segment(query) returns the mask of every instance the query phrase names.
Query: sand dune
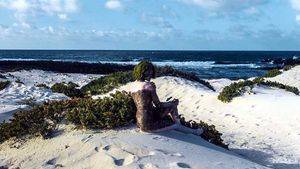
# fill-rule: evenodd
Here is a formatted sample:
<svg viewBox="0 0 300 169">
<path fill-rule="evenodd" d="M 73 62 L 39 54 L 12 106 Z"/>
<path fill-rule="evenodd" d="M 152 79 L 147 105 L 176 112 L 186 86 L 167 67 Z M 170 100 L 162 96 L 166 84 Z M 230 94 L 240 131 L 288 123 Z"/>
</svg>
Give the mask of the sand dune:
<svg viewBox="0 0 300 169">
<path fill-rule="evenodd" d="M 264 167 L 249 161 L 231 152 L 210 144 L 196 136 L 188 135 L 174 131 L 164 132 L 157 134 L 142 133 L 137 131 L 135 126 L 117 131 L 104 131 L 100 132 L 82 131 L 73 130 L 71 126 L 60 126 L 66 131 L 58 132 L 56 137 L 46 140 L 39 138 L 32 139 L 22 145 L 18 145 L 8 142 L 0 146 L 0 166 L 5 164 L 13 168 L 57 168 L 61 167 L 74 169 L 89 168 L 103 168 L 108 169 L 115 168 L 144 169 L 167 168 L 193 168 L 197 169 L 206 168 L 223 168 L 227 169 L 254 168 L 264 168 Z M 14 146 L 20 148 L 8 148 Z"/>
<path fill-rule="evenodd" d="M 300 127 L 299 123 L 300 117 L 300 97 L 286 91 L 264 87 L 254 87 L 255 94 L 247 93 L 243 96 L 234 98 L 232 102 L 227 104 L 220 102 L 217 98 L 218 92 L 233 81 L 226 79 L 209 80 L 211 84 L 216 88 L 217 92 L 212 91 L 201 85 L 184 79 L 172 77 L 161 77 L 153 80 L 156 84 L 159 97 L 162 101 L 171 96 L 180 99 L 179 110 L 187 119 L 202 120 L 210 124 L 214 124 L 218 130 L 224 133 L 223 138 L 230 146 L 230 152 L 210 144 L 198 137 L 173 131 L 153 134 L 138 132 L 135 126 L 125 129 L 102 131 L 81 131 L 73 130 L 72 126 L 60 126 L 60 130 L 54 138 L 46 140 L 39 138 L 31 139 L 23 144 L 10 142 L 0 145 L 0 165 L 24 168 L 55 168 L 59 167 L 72 168 L 177 168 L 264 168 L 263 166 L 275 168 L 300 168 Z M 271 79 L 299 87 L 300 66 L 286 72 L 279 76 Z M 130 91 L 135 83 L 130 83 L 117 89 Z"/>
<path fill-rule="evenodd" d="M 57 93 L 53 93 L 50 89 L 47 89 L 36 87 L 37 84 L 45 84 L 50 87 L 56 83 L 65 82 L 67 83 L 71 81 L 77 83 L 80 87 L 86 84 L 92 80 L 102 75 L 94 75 L 74 74 L 70 74 L 58 73 L 36 70 L 32 70 L 28 71 L 24 70 L 23 71 L 11 72 L 3 74 L 9 79 L 0 79 L 0 81 L 10 80 L 11 82 L 10 86 L 0 92 L 0 121 L 7 120 L 9 119 L 12 113 L 20 109 L 24 109 L 24 108 L 28 107 L 27 103 L 41 103 L 50 100 L 55 100 L 68 99 L 65 95 Z M 23 83 L 17 83 L 16 81 L 19 81 Z"/>
</svg>

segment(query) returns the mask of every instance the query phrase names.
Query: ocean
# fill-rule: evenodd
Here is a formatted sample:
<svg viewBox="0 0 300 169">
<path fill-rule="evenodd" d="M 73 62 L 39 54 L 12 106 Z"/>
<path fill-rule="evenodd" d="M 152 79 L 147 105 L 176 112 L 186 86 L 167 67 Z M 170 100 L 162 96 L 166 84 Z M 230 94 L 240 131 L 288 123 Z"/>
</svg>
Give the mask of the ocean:
<svg viewBox="0 0 300 169">
<path fill-rule="evenodd" d="M 192 72 L 196 73 L 200 78 L 211 79 L 221 78 L 238 79 L 243 79 L 251 77 L 264 75 L 268 69 L 280 66 L 284 60 L 292 59 L 297 60 L 300 55 L 300 51 L 153 51 L 148 51 L 106 50 L 0 50 L 0 60 L 42 60 L 65 61 L 72 61 L 98 63 L 136 64 L 142 60 L 149 60 L 159 66 L 169 65 L 181 70 Z"/>
</svg>

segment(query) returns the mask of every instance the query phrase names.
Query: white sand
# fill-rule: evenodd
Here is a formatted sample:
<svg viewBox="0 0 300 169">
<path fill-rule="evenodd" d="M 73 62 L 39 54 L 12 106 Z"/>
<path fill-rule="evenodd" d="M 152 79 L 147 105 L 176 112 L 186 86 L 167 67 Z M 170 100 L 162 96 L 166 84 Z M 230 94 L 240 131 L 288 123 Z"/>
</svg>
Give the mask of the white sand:
<svg viewBox="0 0 300 169">
<path fill-rule="evenodd" d="M 286 71 L 283 73 L 275 77 L 271 78 L 270 78 L 267 80 L 275 81 L 288 85 L 290 85 L 296 87 L 300 90 L 300 77 L 299 73 L 300 75 L 299 68 L 300 70 L 300 65 L 299 65 L 288 71 Z"/>
<path fill-rule="evenodd" d="M 104 131 L 100 133 L 88 131 L 80 131 L 72 130 L 70 125 L 62 128 L 66 130 L 62 134 L 58 133 L 56 137 L 46 140 L 39 138 L 32 139 L 22 145 L 15 144 L 11 141 L 0 145 L 0 166 L 5 164 L 11 168 L 51 168 L 62 167 L 75 169 L 88 168 L 101 168 L 109 169 L 113 168 L 144 169 L 167 168 L 193 168 L 197 169 L 206 168 L 219 169 L 217 168 L 232 169 L 238 169 L 249 168 L 258 169 L 264 167 L 244 159 L 236 154 L 210 144 L 196 136 L 188 135 L 174 131 L 164 132 L 157 134 L 152 134 L 137 132 L 135 127 L 130 128 L 117 131 Z M 9 148 L 11 147 L 20 147 L 18 148 Z"/>
<path fill-rule="evenodd" d="M 201 120 L 215 125 L 218 130 L 224 133 L 223 138 L 230 146 L 231 152 L 222 149 L 212 145 L 197 137 L 173 131 L 155 134 L 138 133 L 134 127 L 117 131 L 104 131 L 100 133 L 88 131 L 72 131 L 69 126 L 61 128 L 66 130 L 59 132 L 56 137 L 45 141 L 40 138 L 31 139 L 19 148 L 9 148 L 10 141 L 0 145 L 0 166 L 5 164 L 11 166 L 25 168 L 54 168 L 61 165 L 67 168 L 180 168 L 189 167 L 198 169 L 205 168 L 264 168 L 260 165 L 276 168 L 300 168 L 300 97 L 282 90 L 262 87 L 254 87 L 255 94 L 246 94 L 240 97 L 234 98 L 232 102 L 227 104 L 220 102 L 217 98 L 218 92 L 212 92 L 203 86 L 180 78 L 170 77 L 161 77 L 154 80 L 156 84 L 159 97 L 162 101 L 171 96 L 180 100 L 179 111 L 188 119 Z M 273 79 L 289 85 L 300 86 L 299 78 L 300 74 L 299 66 Z M 211 84 L 219 91 L 232 81 L 226 79 L 210 80 Z M 132 87 L 133 83 L 120 87 L 120 90 L 128 90 Z M 241 154 L 246 160 L 235 154 Z"/>
<path fill-rule="evenodd" d="M 28 107 L 27 103 L 41 103 L 50 100 L 56 100 L 67 99 L 68 97 L 63 94 L 54 93 L 49 89 L 47 89 L 36 87 L 37 84 L 45 84 L 50 87 L 56 83 L 65 82 L 67 83 L 71 81 L 74 82 L 80 86 L 82 86 L 86 84 L 92 80 L 101 76 L 99 75 L 94 75 L 74 74 L 56 73 L 44 71 L 36 70 L 27 71 L 24 70 L 22 71 L 11 72 L 3 74 L 9 79 L 0 79 L 0 81 L 4 81 L 8 80 L 12 82 L 8 87 L 0 92 L 0 123 L 4 120 L 8 120 L 12 113 L 20 109 Z M 25 84 L 16 83 L 16 79 L 20 81 Z"/>
<path fill-rule="evenodd" d="M 294 94 L 277 88 L 260 87 L 256 87 L 252 90 L 257 94 L 249 94 L 247 93 L 243 96 L 234 98 L 231 103 L 223 103 L 217 99 L 217 97 L 222 88 L 233 82 L 225 78 L 208 81 L 216 88 L 217 92 L 213 92 L 200 84 L 191 82 L 180 78 L 170 77 L 161 77 L 154 80 L 157 87 L 157 92 L 162 102 L 170 97 L 176 98 L 180 99 L 179 112 L 184 115 L 187 119 L 202 120 L 210 124 L 214 124 L 218 130 L 224 133 L 223 137 L 226 142 L 230 144 L 230 149 L 256 162 L 267 166 L 279 168 L 300 168 L 300 126 L 299 122 L 300 118 L 300 97 Z M 300 72 L 300 65 L 290 70 L 285 72 L 281 75 L 270 80 L 286 84 L 295 86 L 300 88 Z M 124 90 L 129 91 L 135 87 L 135 83 L 130 83 L 117 90 Z"/>
</svg>

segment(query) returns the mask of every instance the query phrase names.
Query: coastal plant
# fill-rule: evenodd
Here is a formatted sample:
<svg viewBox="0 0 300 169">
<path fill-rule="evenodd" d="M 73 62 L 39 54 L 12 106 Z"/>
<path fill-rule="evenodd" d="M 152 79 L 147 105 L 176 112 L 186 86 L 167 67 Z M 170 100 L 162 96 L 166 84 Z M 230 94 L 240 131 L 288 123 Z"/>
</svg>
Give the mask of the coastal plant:
<svg viewBox="0 0 300 169">
<path fill-rule="evenodd" d="M 22 82 L 19 78 L 14 81 L 19 84 L 24 84 L 24 82 Z"/>
<path fill-rule="evenodd" d="M 133 99 L 125 92 L 117 92 L 109 97 L 101 99 L 94 100 L 90 98 L 76 98 L 68 100 L 46 102 L 42 105 L 37 105 L 31 109 L 19 111 L 14 114 L 12 119 L 8 122 L 3 121 L 0 125 L 0 143 L 11 138 L 20 138 L 26 136 L 41 136 L 45 138 L 51 137 L 51 135 L 56 129 L 58 123 L 65 122 L 74 124 L 81 128 L 96 129 L 112 129 L 116 127 L 120 127 L 134 122 L 136 109 Z"/>
<path fill-rule="evenodd" d="M 47 89 L 50 89 L 50 87 L 45 84 L 41 83 L 43 84 L 37 84 L 36 87 Z"/>
<path fill-rule="evenodd" d="M 48 138 L 52 136 L 53 132 L 55 132 L 57 128 L 57 124 L 64 122 L 65 123 L 75 124 L 78 128 L 93 129 L 113 129 L 117 127 L 120 127 L 135 123 L 136 106 L 131 96 L 128 93 L 119 91 L 107 97 L 95 100 L 87 97 L 85 98 L 75 98 L 68 100 L 46 102 L 42 105 L 37 105 L 29 110 L 23 110 L 15 113 L 12 119 L 8 122 L 3 121 L 0 125 L 0 143 L 11 138 L 20 138 L 25 137 L 41 136 L 44 138 Z M 180 120 L 183 125 L 192 128 L 201 128 L 205 131 L 199 136 L 211 143 L 224 148 L 228 148 L 221 138 L 221 133 L 217 131 L 213 125 L 209 125 L 203 122 L 187 121 L 180 115 Z"/>
<path fill-rule="evenodd" d="M 235 82 L 231 84 L 228 86 L 224 87 L 220 94 L 218 95 L 218 99 L 222 101 L 227 103 L 231 101 L 234 97 L 240 96 L 244 93 L 246 92 L 246 87 L 248 86 L 251 90 L 254 86 L 255 82 L 248 80 L 245 81 Z"/>
<path fill-rule="evenodd" d="M 11 81 L 0 81 L 0 91 L 4 89 L 9 86 L 10 82 Z"/>
<path fill-rule="evenodd" d="M 282 72 L 278 69 L 271 69 L 273 70 L 269 70 L 265 75 L 265 77 L 268 77 L 269 78 L 277 76 L 281 74 Z"/>
<path fill-rule="evenodd" d="M 139 71 L 137 71 L 138 68 L 142 70 L 143 66 L 139 66 L 141 67 L 136 68 L 136 72 L 133 71 L 121 72 L 112 73 L 94 80 L 89 83 L 81 88 L 81 91 L 86 95 L 92 95 L 103 94 L 108 92 L 116 88 L 129 82 L 133 82 L 134 80 L 140 76 L 141 76 Z M 167 76 L 171 76 L 183 78 L 189 80 L 200 83 L 208 88 L 213 91 L 215 91 L 215 89 L 206 81 L 201 79 L 194 74 L 189 72 L 185 72 L 178 70 L 175 69 L 169 66 L 166 66 L 162 67 L 155 67 L 156 77 Z"/>
<path fill-rule="evenodd" d="M 144 80 L 144 73 L 148 70 L 152 70 L 153 72 L 153 77 L 155 77 L 156 71 L 156 70 L 153 64 L 149 61 L 141 61 L 140 63 L 135 66 L 133 71 L 132 73 L 134 80 Z"/>
<path fill-rule="evenodd" d="M 188 121 L 186 121 L 184 117 L 180 115 L 180 120 L 181 124 L 187 127 L 194 129 L 202 128 L 203 129 L 203 133 L 200 136 L 205 140 L 215 145 L 219 146 L 223 148 L 228 149 L 228 145 L 224 143 L 223 139 L 221 138 L 222 134 L 218 131 L 216 129 L 214 125 L 210 125 L 202 121 L 198 122 L 192 120 Z"/>
<path fill-rule="evenodd" d="M 264 81 L 260 83 L 259 84 L 259 85 L 263 85 L 271 87 L 275 87 L 281 89 L 294 93 L 295 95 L 299 95 L 299 89 L 295 87 L 287 85 L 285 85 L 281 83 L 270 81 Z"/>
<path fill-rule="evenodd" d="M 267 81 L 263 78 L 261 77 L 259 77 L 252 80 L 247 80 L 233 83 L 228 86 L 224 87 L 223 89 L 218 96 L 218 99 L 226 103 L 230 102 L 234 97 L 237 97 L 243 95 L 247 90 L 247 88 L 251 90 L 250 91 L 253 89 L 254 85 L 258 85 L 258 86 L 262 85 L 264 86 L 273 87 L 285 90 L 289 92 L 291 92 L 297 95 L 299 95 L 299 90 L 298 88 L 287 85 L 277 82 Z"/>
<path fill-rule="evenodd" d="M 111 129 L 127 125 L 133 123 L 135 119 L 136 108 L 132 97 L 125 92 L 117 92 L 111 95 L 111 97 L 106 97 L 102 99 L 95 100 L 91 99 L 79 99 L 77 107 L 72 108 L 66 112 L 66 120 L 81 127 L 89 129 Z"/>
<path fill-rule="evenodd" d="M 126 72 L 120 72 L 112 73 L 106 76 L 103 76 L 99 78 L 92 81 L 86 85 L 81 88 L 81 90 L 84 94 L 88 95 L 92 95 L 103 94 L 108 92 L 121 85 L 125 84 L 134 80 L 132 76 L 132 72 L 130 71 Z"/>
<path fill-rule="evenodd" d="M 24 110 L 14 113 L 13 118 L 8 122 L 3 121 L 0 125 L 0 142 L 2 142 L 13 137 L 18 138 L 29 135 L 30 136 L 35 136 L 40 135 L 45 138 L 49 136 L 51 132 L 55 130 L 55 124 L 54 120 L 55 120 L 54 116 L 56 113 L 59 114 L 65 109 L 62 106 L 59 110 L 55 103 L 62 103 L 60 102 L 52 102 L 51 104 L 47 104 L 47 103 L 41 106 L 37 106 L 29 110 Z M 49 124 L 51 123 L 52 125 Z"/>
<path fill-rule="evenodd" d="M 285 65 L 283 68 L 284 71 L 287 71 L 293 68 L 295 66 L 291 65 Z"/>
<path fill-rule="evenodd" d="M 174 67 L 168 66 L 164 66 L 162 67 L 156 67 L 156 75 L 157 77 L 166 76 L 171 76 L 183 78 L 192 81 L 197 82 L 205 86 L 209 89 L 213 91 L 215 91 L 214 87 L 208 82 L 199 78 L 195 73 L 181 71 L 173 68 Z"/>
<path fill-rule="evenodd" d="M 63 82 L 62 83 L 58 83 L 54 84 L 51 88 L 52 91 L 58 93 L 62 93 L 69 97 L 82 97 L 84 96 L 80 89 L 77 89 L 78 85 L 72 82 L 67 83 Z"/>
</svg>

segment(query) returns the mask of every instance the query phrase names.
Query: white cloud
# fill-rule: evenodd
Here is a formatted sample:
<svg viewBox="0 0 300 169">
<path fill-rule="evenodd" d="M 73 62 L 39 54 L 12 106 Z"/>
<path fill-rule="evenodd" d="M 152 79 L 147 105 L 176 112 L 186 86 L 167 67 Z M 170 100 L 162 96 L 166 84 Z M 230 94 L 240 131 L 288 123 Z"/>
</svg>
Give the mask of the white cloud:
<svg viewBox="0 0 300 169">
<path fill-rule="evenodd" d="M 223 1 L 217 0 L 179 0 L 179 1 L 189 4 L 194 5 L 205 8 L 210 9 L 212 9 L 220 7 L 220 6 L 222 2 Z"/>
<path fill-rule="evenodd" d="M 10 7 L 10 8 L 14 9 L 20 12 L 24 12 L 29 9 L 29 3 L 25 0 L 14 0 L 16 1 L 11 1 L 10 5 L 9 3 Z"/>
<path fill-rule="evenodd" d="M 256 9 L 258 8 L 253 7 L 251 7 L 246 9 L 243 11 L 247 14 L 252 15 L 259 13 L 260 12 Z"/>
<path fill-rule="evenodd" d="M 300 11 L 300 0 L 290 0 L 291 4 L 293 8 L 294 9 Z"/>
<path fill-rule="evenodd" d="M 105 3 L 105 7 L 108 9 L 113 10 L 122 10 L 123 8 L 123 7 L 122 3 L 118 0 L 109 0 Z"/>
<path fill-rule="evenodd" d="M 145 23 L 156 26 L 160 27 L 164 29 L 172 29 L 174 28 L 172 24 L 165 19 L 164 17 L 157 15 L 150 14 L 146 13 L 142 13 L 141 17 L 141 21 L 144 23 Z"/>
<path fill-rule="evenodd" d="M 243 11 L 247 13 L 248 14 L 255 13 L 259 12 L 258 11 L 256 7 L 267 3 L 271 2 L 271 0 L 176 0 L 190 5 L 194 5 L 205 9 L 211 11 L 219 13 L 233 13 Z"/>
<path fill-rule="evenodd" d="M 290 0 L 290 1 L 292 8 L 298 12 L 300 12 L 300 0 Z M 300 14 L 299 13 L 295 16 L 295 20 L 298 22 L 300 22 Z"/>
<path fill-rule="evenodd" d="M 300 22 L 300 14 L 296 15 L 296 21 L 299 22 Z"/>
<path fill-rule="evenodd" d="M 71 12 L 69 13 L 74 12 L 78 11 L 78 9 L 77 0 L 65 0 L 65 11 L 67 12 Z"/>
<path fill-rule="evenodd" d="M 62 20 L 68 20 L 68 18 L 67 14 L 58 14 L 58 17 Z"/>
<path fill-rule="evenodd" d="M 31 26 L 28 22 L 30 16 L 36 16 L 40 14 L 47 14 L 52 16 L 56 16 L 60 19 L 64 20 L 68 19 L 68 13 L 72 13 L 77 12 L 79 8 L 77 0 L 0 0 L 0 7 L 8 9 L 14 11 L 14 16 L 19 23 L 18 24 L 18 25 L 29 28 Z"/>
</svg>

